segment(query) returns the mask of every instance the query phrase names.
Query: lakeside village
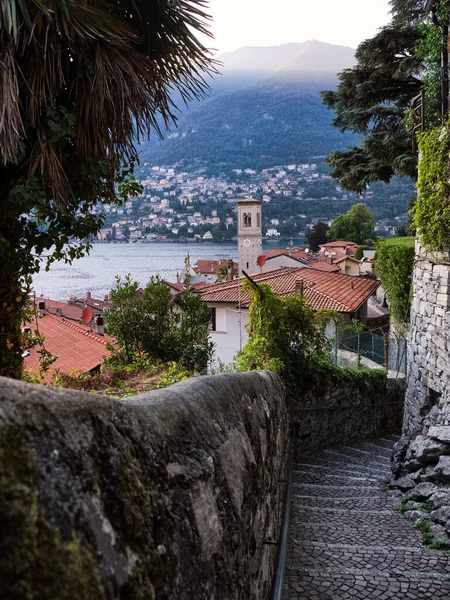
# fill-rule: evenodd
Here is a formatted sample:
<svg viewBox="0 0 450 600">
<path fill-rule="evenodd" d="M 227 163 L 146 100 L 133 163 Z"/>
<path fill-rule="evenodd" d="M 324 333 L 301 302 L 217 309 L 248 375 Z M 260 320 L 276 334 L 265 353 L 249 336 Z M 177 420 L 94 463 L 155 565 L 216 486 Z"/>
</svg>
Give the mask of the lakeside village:
<svg viewBox="0 0 450 600">
<path fill-rule="evenodd" d="M 262 228 L 263 238 L 267 241 L 296 238 L 302 240 L 315 223 L 321 221 L 329 225 L 331 221 L 361 199 L 353 193 L 343 191 L 324 170 L 322 162 L 272 167 L 259 171 L 252 169 L 235 169 L 227 175 L 208 176 L 202 168 L 190 174 L 175 167 L 154 166 L 141 168 L 139 182 L 143 187 L 143 194 L 129 200 L 122 206 L 107 205 L 100 208 L 105 211 L 105 222 L 95 241 L 142 243 L 173 241 L 187 242 L 220 241 L 235 240 L 237 235 L 236 222 L 236 201 L 250 197 L 262 201 L 264 205 Z M 384 184 L 378 184 L 364 194 L 364 201 L 375 216 L 374 230 L 379 237 L 395 235 L 399 225 L 407 221 L 406 209 L 410 187 L 404 185 L 392 186 L 387 200 Z"/>
<path fill-rule="evenodd" d="M 237 202 L 238 265 L 230 259 L 187 261 L 177 280 L 173 282 L 165 282 L 173 298 L 184 294 L 188 279 L 190 289 L 197 294 L 210 310 L 209 339 L 214 346 L 213 364 L 229 364 L 244 346 L 248 338 L 247 328 L 251 294 L 250 290 L 242 287 L 244 271 L 257 283 L 266 283 L 280 298 L 301 294 L 314 310 L 330 309 L 339 313 L 347 324 L 356 320 L 368 329 L 389 327 L 389 314 L 383 294 L 378 291 L 380 283 L 371 272 L 375 251 L 364 250 L 361 259 L 354 258 L 358 245 L 351 242 L 338 241 L 322 244 L 318 252 L 312 252 L 307 248 L 274 249 L 262 253 L 262 200 L 244 199 Z M 98 371 L 104 358 L 111 354 L 107 344 L 115 342 L 105 331 L 109 312 L 118 309 L 107 295 L 102 299 L 94 299 L 88 291 L 83 298 L 72 297 L 65 303 L 42 297 L 36 299 L 37 313 L 35 321 L 27 324 L 29 331 L 38 329 L 45 340 L 45 350 L 57 357 L 45 374 L 48 382 L 55 373 L 83 372 L 87 374 Z M 38 345 L 24 352 L 25 368 L 33 373 L 39 370 L 42 347 Z"/>
</svg>

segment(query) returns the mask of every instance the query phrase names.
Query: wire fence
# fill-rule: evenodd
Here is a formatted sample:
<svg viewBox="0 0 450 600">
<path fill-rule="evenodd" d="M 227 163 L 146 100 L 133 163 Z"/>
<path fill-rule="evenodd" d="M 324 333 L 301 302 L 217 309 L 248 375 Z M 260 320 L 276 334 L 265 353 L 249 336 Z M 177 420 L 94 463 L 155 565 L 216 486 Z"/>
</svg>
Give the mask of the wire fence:
<svg viewBox="0 0 450 600">
<path fill-rule="evenodd" d="M 407 347 L 407 340 L 405 335 L 401 332 L 387 331 L 382 328 L 372 330 L 367 330 L 359 332 L 348 330 L 336 335 L 334 341 L 334 361 L 337 363 L 342 362 L 342 351 L 350 352 L 355 355 L 355 360 L 362 359 L 367 359 L 398 374 L 402 373 L 406 375 L 407 363 L 406 357 Z"/>
</svg>

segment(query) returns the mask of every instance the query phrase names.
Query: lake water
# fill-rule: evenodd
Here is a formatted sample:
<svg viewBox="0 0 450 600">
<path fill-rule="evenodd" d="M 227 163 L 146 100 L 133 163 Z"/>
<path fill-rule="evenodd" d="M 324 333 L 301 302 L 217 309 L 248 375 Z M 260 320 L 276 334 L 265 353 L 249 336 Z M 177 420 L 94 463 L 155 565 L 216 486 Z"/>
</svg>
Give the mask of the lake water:
<svg viewBox="0 0 450 600">
<path fill-rule="evenodd" d="M 166 280 L 175 282 L 177 272 L 183 271 L 185 258 L 189 252 L 192 266 L 199 259 L 210 259 L 231 258 L 237 261 L 238 248 L 236 243 L 215 244 L 211 243 L 144 243 L 140 244 L 94 244 L 89 255 L 75 261 L 71 266 L 58 261 L 52 265 L 49 272 L 41 271 L 32 278 L 36 295 L 44 294 L 45 297 L 66 301 L 73 295 L 80 297 L 87 291 L 91 291 L 93 297 L 102 298 L 114 284 L 116 274 L 123 277 L 129 274 L 142 285 L 146 284 L 150 276 L 158 273 Z M 262 245 L 265 251 L 278 246 L 273 244 Z"/>
</svg>

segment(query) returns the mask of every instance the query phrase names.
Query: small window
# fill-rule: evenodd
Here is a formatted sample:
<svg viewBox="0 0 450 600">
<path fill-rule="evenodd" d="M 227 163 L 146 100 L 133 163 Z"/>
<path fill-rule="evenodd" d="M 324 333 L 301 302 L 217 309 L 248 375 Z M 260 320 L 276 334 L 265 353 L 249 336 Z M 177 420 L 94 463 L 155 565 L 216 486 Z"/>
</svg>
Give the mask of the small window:
<svg viewBox="0 0 450 600">
<path fill-rule="evenodd" d="M 246 263 L 246 267 L 248 270 L 249 266 L 249 262 Z"/>
<path fill-rule="evenodd" d="M 216 331 L 216 308 L 214 307 L 212 308 L 211 309 L 210 328 L 211 331 Z"/>
<path fill-rule="evenodd" d="M 259 228 L 261 226 L 260 219 L 260 214 L 258 211 L 257 216 L 257 227 Z"/>
<path fill-rule="evenodd" d="M 243 213 L 243 227 L 251 227 L 251 213 Z"/>
</svg>

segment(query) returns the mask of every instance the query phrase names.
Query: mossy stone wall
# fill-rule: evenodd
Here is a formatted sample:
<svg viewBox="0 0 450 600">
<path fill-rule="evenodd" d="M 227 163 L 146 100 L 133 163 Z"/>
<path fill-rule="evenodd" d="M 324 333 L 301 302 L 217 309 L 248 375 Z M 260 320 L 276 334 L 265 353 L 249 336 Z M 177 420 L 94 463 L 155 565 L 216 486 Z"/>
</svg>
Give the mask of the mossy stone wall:
<svg viewBox="0 0 450 600">
<path fill-rule="evenodd" d="M 295 453 L 297 458 L 302 454 L 316 451 L 332 445 L 339 445 L 385 433 L 400 434 L 402 426 L 406 385 L 404 379 L 390 379 L 382 376 L 352 375 L 345 376 L 345 372 L 341 375 L 331 373 L 318 373 L 313 376 L 302 394 L 289 400 L 289 407 L 291 427 L 295 434 Z"/>
<path fill-rule="evenodd" d="M 288 430 L 284 390 L 278 378 L 266 371 L 198 378 L 123 401 L 81 392 L 48 388 L 0 378 L 0 577 L 2 592 L 8 600 L 97 600 L 114 598 L 126 600 L 211 600 L 264 599 L 269 595 L 277 546 L 264 544 L 265 540 L 278 538 L 280 523 Z"/>
</svg>

